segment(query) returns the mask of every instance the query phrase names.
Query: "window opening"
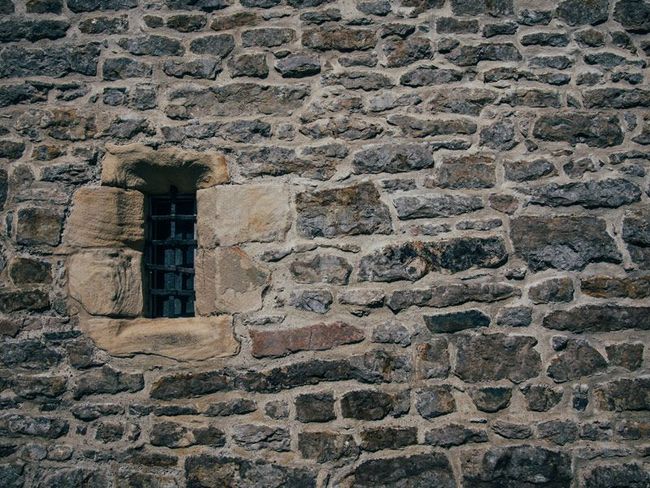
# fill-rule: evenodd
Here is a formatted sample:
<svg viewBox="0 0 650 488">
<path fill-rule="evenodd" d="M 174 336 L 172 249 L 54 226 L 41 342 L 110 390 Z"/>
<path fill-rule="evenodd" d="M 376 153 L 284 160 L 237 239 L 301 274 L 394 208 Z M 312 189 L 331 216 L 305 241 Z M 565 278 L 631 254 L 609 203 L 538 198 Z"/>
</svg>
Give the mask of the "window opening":
<svg viewBox="0 0 650 488">
<path fill-rule="evenodd" d="M 145 258 L 147 282 L 145 286 L 147 293 L 146 315 L 151 318 L 162 317 L 191 317 L 195 315 L 194 307 L 195 299 L 194 280 L 195 272 L 194 267 L 197 242 L 195 234 L 196 220 L 196 194 L 178 194 L 177 189 L 172 186 L 168 195 L 152 195 L 147 198 L 147 224 Z"/>
</svg>

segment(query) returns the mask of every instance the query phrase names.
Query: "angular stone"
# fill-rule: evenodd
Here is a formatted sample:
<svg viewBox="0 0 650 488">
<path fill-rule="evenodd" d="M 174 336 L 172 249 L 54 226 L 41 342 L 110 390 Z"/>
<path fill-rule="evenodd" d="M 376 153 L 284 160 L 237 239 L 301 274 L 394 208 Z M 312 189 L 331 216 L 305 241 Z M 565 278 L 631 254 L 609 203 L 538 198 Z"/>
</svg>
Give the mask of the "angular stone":
<svg viewBox="0 0 650 488">
<path fill-rule="evenodd" d="M 236 355 L 239 351 L 239 343 L 234 336 L 231 316 L 221 315 L 217 317 L 201 317 L 166 319 L 162 318 L 150 319 L 138 318 L 131 320 L 107 319 L 91 319 L 81 323 L 83 331 L 94 341 L 97 346 L 115 356 L 132 356 L 139 353 L 156 355 L 181 360 L 202 360 Z"/>
<path fill-rule="evenodd" d="M 429 66 L 420 66 L 404 74 L 400 78 L 400 84 L 405 86 L 416 87 L 427 86 L 450 83 L 462 80 L 463 75 L 462 71 L 450 69 L 445 69 L 433 65 Z"/>
<path fill-rule="evenodd" d="M 607 357 L 611 365 L 623 367 L 631 371 L 641 368 L 643 363 L 644 343 L 623 343 L 621 344 L 613 344 L 606 347 Z"/>
<path fill-rule="evenodd" d="M 520 41 L 523 46 L 529 46 L 534 45 L 538 46 L 559 47 L 564 47 L 568 45 L 569 41 L 569 37 L 565 33 L 545 32 L 537 32 L 524 35 L 520 38 Z"/>
<path fill-rule="evenodd" d="M 547 141 L 562 142 L 567 142 L 573 145 L 580 143 L 586 144 L 590 147 L 597 147 L 601 148 L 619 145 L 623 142 L 623 134 L 617 117 L 613 116 L 597 115 L 578 112 L 571 113 L 559 113 L 552 115 L 543 115 L 538 118 L 533 128 L 533 134 L 536 138 Z"/>
<path fill-rule="evenodd" d="M 360 420 L 380 420 L 390 414 L 394 407 L 394 397 L 387 393 L 380 391 L 368 390 L 356 391 L 345 393 L 341 399 L 341 410 L 343 418 L 352 418 Z"/>
<path fill-rule="evenodd" d="M 100 50 L 99 43 L 91 42 L 84 45 L 76 46 L 71 45 L 52 47 L 47 49 L 35 48 L 29 49 L 17 46 L 6 47 L 0 54 L 0 78 L 35 76 L 47 76 L 57 78 L 64 76 L 69 73 L 76 73 L 87 76 L 95 76 L 97 72 L 97 67 Z"/>
<path fill-rule="evenodd" d="M 483 412 L 494 413 L 508 407 L 512 396 L 512 390 L 507 387 L 500 387 L 488 387 L 471 389 L 469 392 L 471 398 L 477 409 Z"/>
<path fill-rule="evenodd" d="M 139 373 L 128 373 L 114 369 L 109 366 L 105 366 L 99 369 L 93 369 L 78 376 L 73 392 L 74 399 L 78 400 L 86 396 L 100 394 L 114 394 L 122 392 L 136 392 L 142 390 L 144 386 L 144 382 L 143 375 Z"/>
<path fill-rule="evenodd" d="M 500 103 L 505 103 L 514 107 L 517 106 L 522 106 L 538 108 L 552 107 L 556 108 L 560 108 L 561 104 L 560 99 L 560 95 L 558 92 L 532 89 L 526 90 L 518 90 L 511 92 L 500 100 Z"/>
<path fill-rule="evenodd" d="M 250 332 L 252 343 L 252 355 L 257 358 L 268 357 L 281 357 L 300 351 L 327 350 L 338 346 L 362 341 L 365 336 L 361 330 L 342 322 L 335 322 L 330 324 L 321 323 L 310 326 L 293 329 L 277 330 L 254 330 Z"/>
<path fill-rule="evenodd" d="M 456 403 L 449 385 L 435 385 L 416 390 L 416 409 L 421 416 L 426 419 L 430 419 L 449 414 L 456 411 Z"/>
<path fill-rule="evenodd" d="M 380 427 L 378 428 L 371 428 L 365 429 L 360 433 L 361 441 L 361 449 L 373 452 L 385 449 L 398 449 L 417 444 L 417 427 Z"/>
<path fill-rule="evenodd" d="M 275 69 L 280 73 L 283 78 L 302 78 L 317 75 L 321 70 L 321 65 L 318 57 L 307 54 L 295 54 L 279 60 L 275 65 Z"/>
<path fill-rule="evenodd" d="M 281 184 L 250 184 L 233 186 L 219 186 L 197 192 L 197 202 L 198 214 L 205 216 L 198 221 L 198 239 L 200 247 L 229 246 L 244 242 L 268 242 L 283 239 L 290 226 L 288 194 L 285 186 Z"/>
<path fill-rule="evenodd" d="M 634 33 L 645 34 L 650 33 L 650 6 L 645 0 L 621 0 L 616 2 L 613 14 L 613 18 L 627 30 Z"/>
<path fill-rule="evenodd" d="M 594 390 L 594 397 L 600 409 L 604 410 L 621 412 L 622 411 L 646 411 L 650 410 L 650 377 L 638 377 L 630 379 L 620 379 L 597 385 Z"/>
<path fill-rule="evenodd" d="M 325 85 L 341 85 L 347 89 L 352 90 L 357 90 L 372 91 L 379 90 L 383 88 L 390 88 L 394 85 L 390 78 L 380 73 L 363 71 L 347 71 L 342 73 L 331 72 L 322 76 L 322 83 Z"/>
<path fill-rule="evenodd" d="M 334 432 L 301 432 L 298 436 L 298 448 L 303 458 L 314 460 L 319 463 L 325 463 L 342 459 L 358 456 L 359 450 L 352 436 L 347 434 L 338 434 Z"/>
<path fill-rule="evenodd" d="M 297 259 L 290 264 L 290 271 L 293 279 L 298 283 L 304 283 L 308 284 L 317 283 L 327 283 L 341 285 L 347 284 L 352 268 L 350 264 L 344 258 L 333 255 L 316 255 L 309 259 Z"/>
<path fill-rule="evenodd" d="M 89 12 L 98 10 L 103 11 L 113 11 L 133 8 L 137 6 L 137 0 L 69 0 L 67 3 L 70 10 L 77 13 L 82 12 Z"/>
<path fill-rule="evenodd" d="M 448 448 L 469 443 L 482 443 L 488 441 L 487 431 L 480 429 L 468 428 L 459 424 L 450 424 L 443 427 L 430 430 L 426 433 L 425 442 L 438 447 Z"/>
<path fill-rule="evenodd" d="M 428 486 L 440 488 L 452 488 L 456 486 L 452 468 L 445 454 L 437 452 L 425 453 L 425 454 L 364 460 L 354 470 L 347 481 L 352 486 L 366 488 L 384 486 L 415 486 Z"/>
<path fill-rule="evenodd" d="M 482 199 L 476 196 L 463 196 L 448 194 L 444 194 L 439 196 L 402 196 L 398 197 L 393 200 L 399 219 L 404 220 L 422 218 L 448 217 L 476 211 L 484 207 Z"/>
<path fill-rule="evenodd" d="M 446 112 L 478 116 L 486 106 L 495 102 L 499 96 L 498 92 L 486 89 L 464 88 L 460 88 L 453 90 L 439 90 L 433 93 L 429 103 L 430 108 L 435 112 Z"/>
<path fill-rule="evenodd" d="M 423 144 L 391 144 L 387 145 L 369 146 L 360 151 L 355 154 L 352 162 L 355 173 L 359 174 L 368 173 L 372 174 L 385 172 L 390 173 L 397 173 L 433 167 L 434 162 L 432 152 L 430 148 Z"/>
<path fill-rule="evenodd" d="M 650 90 L 637 89 L 604 88 L 587 91 L 584 96 L 584 103 L 587 108 L 607 108 L 626 109 L 640 107 L 646 107 L 650 106 Z M 611 119 L 613 123 L 616 120 Z"/>
<path fill-rule="evenodd" d="M 650 484 L 650 473 L 639 463 L 631 462 L 622 464 L 609 464 L 596 466 L 584 474 L 584 484 L 585 488 L 607 488 L 615 486 L 623 486 L 631 488 L 641 488 L 645 485 Z"/>
<path fill-rule="evenodd" d="M 51 274 L 51 266 L 49 262 L 28 258 L 15 257 L 9 262 L 8 273 L 13 283 L 18 286 L 28 284 L 46 284 L 50 283 L 52 279 Z"/>
<path fill-rule="evenodd" d="M 513 0 L 451 0 L 451 7 L 454 15 L 466 16 L 487 15 L 494 17 L 510 15 L 514 13 L 513 4 Z"/>
<path fill-rule="evenodd" d="M 572 26 L 589 24 L 596 25 L 606 21 L 608 17 L 609 0 L 594 0 L 587 2 L 580 0 L 564 0 L 557 6 L 556 15 L 567 23 Z"/>
<path fill-rule="evenodd" d="M 504 62 L 521 61 L 522 57 L 521 54 L 514 44 L 510 43 L 480 43 L 475 45 L 463 45 L 457 50 L 452 51 L 452 53 L 447 55 L 450 61 L 458 66 L 474 66 L 484 61 L 497 61 Z"/>
<path fill-rule="evenodd" d="M 297 156 L 294 149 L 270 146 L 259 149 L 241 151 L 238 163 L 242 174 L 247 177 L 270 176 L 279 176 L 289 174 L 296 174 L 306 178 L 311 178 L 319 180 L 327 180 L 336 172 L 335 163 L 330 157 L 315 157 L 301 158 Z"/>
<path fill-rule="evenodd" d="M 217 416 L 221 417 L 235 415 L 244 415 L 253 412 L 257 410 L 257 405 L 254 400 L 241 398 L 212 404 L 211 404 L 203 414 L 207 416 Z"/>
<path fill-rule="evenodd" d="M 172 184 L 182 193 L 194 192 L 198 189 L 206 188 L 227 182 L 229 178 L 225 157 L 216 154 L 202 153 L 172 148 L 155 150 L 149 147 L 136 144 L 120 146 L 107 146 L 108 152 L 102 163 L 102 185 L 113 186 L 139 190 L 145 193 L 167 193 Z"/>
<path fill-rule="evenodd" d="M 83 404 L 78 404 L 73 407 L 71 411 L 74 417 L 85 422 L 88 422 L 96 420 L 104 416 L 115 415 L 119 415 L 124 413 L 124 407 L 120 405 L 107 403 L 103 404 L 91 404 L 85 403 Z"/>
<path fill-rule="evenodd" d="M 220 63 L 217 60 L 208 58 L 200 58 L 189 61 L 182 61 L 172 60 L 166 61 L 163 65 L 163 70 L 166 75 L 181 78 L 187 77 L 199 79 L 214 79 L 218 73 L 222 70 Z"/>
<path fill-rule="evenodd" d="M 182 14 L 180 15 L 174 15 L 168 18 L 166 22 L 166 26 L 177 31 L 186 33 L 187 32 L 193 32 L 201 30 L 206 25 L 207 21 L 206 16 L 202 15 L 188 15 Z"/>
<path fill-rule="evenodd" d="M 26 207 L 18 210 L 16 214 L 16 229 L 15 239 L 17 243 L 27 245 L 43 245 L 56 246 L 60 242 L 60 238 L 63 221 L 63 214 L 61 210 L 57 208 L 47 207 Z"/>
<path fill-rule="evenodd" d="M 475 133 L 477 129 L 477 125 L 473 122 L 463 119 L 454 119 L 428 120 L 402 115 L 391 115 L 388 119 L 388 123 L 400 127 L 403 135 L 416 138 L 443 135 L 451 135 L 456 134 L 467 135 Z"/>
<path fill-rule="evenodd" d="M 626 213 L 623 222 L 623 239 L 627 245 L 628 250 L 633 261 L 642 269 L 650 269 L 650 225 L 648 224 L 650 215 L 650 210 L 646 208 L 641 208 Z"/>
<path fill-rule="evenodd" d="M 528 410 L 538 412 L 544 412 L 548 411 L 555 406 L 562 400 L 563 394 L 563 390 L 560 388 L 554 388 L 545 384 L 532 384 L 524 387 L 521 390 L 524 395 L 527 405 Z"/>
<path fill-rule="evenodd" d="M 383 52 L 386 60 L 384 65 L 389 68 L 400 67 L 406 66 L 418 61 L 433 58 L 433 53 L 430 41 L 422 37 L 410 37 L 405 40 L 394 38 L 387 39 L 383 46 Z"/>
<path fill-rule="evenodd" d="M 221 486 L 231 486 L 252 487 L 259 484 L 262 479 L 268 486 L 298 486 L 306 488 L 316 488 L 316 473 L 306 468 L 296 468 L 284 466 L 275 462 L 261 460 L 248 460 L 241 458 L 221 455 L 217 456 L 208 454 L 189 455 L 185 460 L 185 476 L 188 486 L 198 487 Z"/>
<path fill-rule="evenodd" d="M 221 34 L 219 35 L 215 35 L 200 37 L 193 40 L 190 44 L 190 51 L 196 54 L 203 54 L 213 56 L 219 59 L 225 58 L 234 48 L 234 39 L 232 35 L 226 34 Z"/>
<path fill-rule="evenodd" d="M 543 217 L 539 216 L 521 216 L 511 221 L 511 236 L 516 253 L 525 259 L 532 270 L 536 271 L 551 268 L 566 270 L 576 270 L 583 269 L 589 262 L 620 262 L 621 257 L 612 238 L 607 232 L 604 220 L 594 217 L 558 216 Z"/>
<path fill-rule="evenodd" d="M 611 304 L 590 304 L 578 306 L 567 310 L 560 310 L 549 313 L 543 320 L 543 326 L 551 329 L 571 331 L 575 333 L 594 332 L 607 332 L 630 329 L 650 330 L 650 307 L 639 307 Z"/>
<path fill-rule="evenodd" d="M 372 336 L 373 343 L 396 344 L 406 347 L 411 344 L 411 333 L 407 328 L 400 324 L 395 322 L 386 322 L 379 325 L 374 328 Z"/>
<path fill-rule="evenodd" d="M 263 295 L 270 282 L 270 272 L 266 268 L 252 260 L 248 255 L 238 247 L 218 247 L 210 249 L 201 248 L 197 250 L 195 260 L 196 301 L 195 305 L 197 314 L 206 316 L 218 313 L 236 313 L 256 311 L 263 307 Z"/>
<path fill-rule="evenodd" d="M 224 432 L 212 425 L 184 425 L 176 422 L 164 421 L 154 423 L 150 433 L 150 443 L 154 446 L 162 446 L 172 448 L 183 448 L 196 445 L 204 445 L 212 447 L 223 447 L 225 444 L 225 436 Z"/>
<path fill-rule="evenodd" d="M 532 321 L 532 309 L 524 306 L 516 306 L 514 307 L 502 308 L 499 312 L 496 318 L 496 324 L 511 327 L 526 327 L 530 325 Z"/>
<path fill-rule="evenodd" d="M 184 54 L 185 50 L 180 42 L 176 39 L 166 37 L 157 35 L 152 35 L 148 36 L 144 36 L 127 38 L 123 38 L 118 41 L 118 45 L 132 54 L 137 55 L 162 56 L 179 56 Z"/>
<path fill-rule="evenodd" d="M 282 452 L 290 450 L 290 441 L 289 430 L 279 427 L 271 427 L 263 425 L 247 424 L 241 424 L 233 426 L 232 436 L 235 443 L 247 450 L 251 450 L 269 449 L 275 451 Z"/>
<path fill-rule="evenodd" d="M 384 291 L 377 289 L 349 289 L 343 290 L 338 294 L 339 303 L 346 305 L 353 305 L 373 308 L 382 306 L 384 302 L 385 296 Z"/>
<path fill-rule="evenodd" d="M 590 376 L 607 368 L 607 362 L 604 357 L 585 340 L 580 339 L 576 340 L 569 340 L 558 356 L 552 359 L 547 370 L 547 374 L 557 383 L 578 379 L 584 376 Z"/>
<path fill-rule="evenodd" d="M 330 393 L 315 393 L 311 394 L 305 394 L 297 396 L 295 401 L 296 415 L 296 419 L 303 423 L 316 422 L 327 422 L 335 419 L 336 417 L 334 410 L 334 396 Z"/>
<path fill-rule="evenodd" d="M 492 302 L 505 299 L 519 294 L 518 290 L 512 286 L 505 283 L 479 282 L 471 282 L 467 283 L 451 283 L 435 285 L 427 289 L 407 289 L 394 291 L 390 296 L 387 302 L 387 306 L 396 313 L 411 306 L 427 306 L 439 308 L 460 305 L 464 303 L 473 301 L 480 302 Z"/>
<path fill-rule="evenodd" d="M 513 123 L 507 120 L 501 120 L 483 128 L 480 132 L 480 146 L 487 147 L 491 149 L 502 151 L 507 151 L 515 147 L 519 143 L 516 139 L 515 128 Z"/>
<path fill-rule="evenodd" d="M 533 180 L 543 177 L 556 174 L 555 166 L 549 161 L 545 159 L 538 159 L 530 161 L 508 161 L 504 162 L 505 176 L 507 180 L 521 182 Z"/>
<path fill-rule="evenodd" d="M 527 379 L 537 376 L 541 370 L 541 362 L 540 355 L 533 347 L 538 344 L 536 338 L 524 336 L 508 336 L 504 334 L 483 334 L 474 336 L 465 334 L 454 336 L 454 342 L 457 348 L 457 354 L 453 372 L 465 382 L 497 381 L 503 379 L 509 379 L 515 383 L 519 383 Z"/>
<path fill-rule="evenodd" d="M 478 310 L 466 310 L 468 311 L 454 312 L 450 313 L 424 316 L 424 321 L 428 329 L 433 333 L 451 333 L 469 329 L 489 326 L 491 321 L 490 317 Z"/>
<path fill-rule="evenodd" d="M 330 238 L 341 235 L 390 234 L 392 229 L 388 207 L 380 201 L 379 193 L 374 185 L 370 181 L 353 186 L 310 192 L 299 193 L 296 197 L 297 223 L 297 231 L 304 237 L 323 237 Z"/>
<path fill-rule="evenodd" d="M 552 183 L 534 188 L 531 192 L 530 203 L 540 205 L 555 207 L 578 205 L 588 208 L 615 208 L 633 203 L 640 200 L 642 192 L 638 186 L 628 180 L 616 178 L 610 178 L 602 180 L 581 182 L 575 182 L 564 184 Z"/>
<path fill-rule="evenodd" d="M 54 349 L 46 346 L 43 342 L 34 339 L 15 342 L 10 342 L 5 339 L 3 341 L 3 348 L 0 349 L 0 361 L 4 366 L 13 370 L 19 368 L 42 371 L 50 368 L 59 364 L 62 359 L 62 355 Z"/>
<path fill-rule="evenodd" d="M 241 33 L 242 45 L 245 47 L 257 46 L 264 47 L 277 47 L 290 42 L 294 40 L 295 36 L 295 32 L 293 29 L 283 28 L 259 28 L 261 29 L 246 30 Z"/>
<path fill-rule="evenodd" d="M 103 79 L 107 81 L 113 81 L 132 78 L 149 78 L 152 74 L 152 67 L 150 64 L 138 61 L 130 58 L 121 57 L 119 58 L 109 58 L 105 60 L 102 69 L 103 75 Z"/>
<path fill-rule="evenodd" d="M 65 435 L 69 429 L 69 422 L 63 419 L 48 417 L 35 417 L 19 414 L 5 414 L 0 416 L 0 435 L 11 438 L 23 436 L 32 436 L 41 437 L 47 439 L 56 439 Z"/>
<path fill-rule="evenodd" d="M 84 251 L 73 255 L 69 258 L 67 266 L 68 274 L 68 287 L 70 296 L 80 304 L 86 312 L 92 315 L 101 315 L 119 317 L 134 317 L 140 315 L 143 309 L 142 284 L 141 268 L 142 254 L 135 251 L 125 249 Z"/>
<path fill-rule="evenodd" d="M 321 28 L 304 30 L 302 37 L 302 45 L 309 48 L 321 51 L 335 50 L 343 52 L 372 49 L 377 43 L 375 30 L 365 29 L 355 29 L 339 26 L 329 26 Z"/>
<path fill-rule="evenodd" d="M 144 244 L 144 195 L 138 191 L 133 191 L 110 187 L 85 187 L 78 189 L 73 198 L 73 207 L 67 222 L 64 243 L 70 246 L 86 248 L 93 247 L 119 247 L 126 246 L 134 249 L 141 250 Z"/>
<path fill-rule="evenodd" d="M 534 485 L 540 488 L 570 488 L 573 479 L 570 455 L 566 453 L 547 449 L 542 447 L 526 445 L 503 447 L 493 447 L 483 450 L 466 451 L 462 459 L 463 475 L 463 487 L 474 488 L 492 486 L 519 486 Z"/>
<path fill-rule="evenodd" d="M 529 288 L 528 295 L 532 302 L 536 304 L 544 303 L 569 302 L 573 299 L 574 291 L 573 283 L 571 278 L 552 278 L 539 283 L 535 284 Z"/>
<path fill-rule="evenodd" d="M 497 420 L 492 426 L 493 431 L 498 434 L 498 435 L 507 439 L 526 439 L 532 437 L 532 429 L 527 425 L 513 423 Z"/>
<path fill-rule="evenodd" d="M 291 293 L 288 304 L 298 309 L 321 314 L 324 314 L 328 312 L 333 302 L 333 296 L 331 292 L 327 290 L 299 290 Z"/>
<path fill-rule="evenodd" d="M 50 307 L 50 303 L 48 295 L 45 291 L 37 289 L 27 290 L 5 290 L 0 292 L 0 312 L 12 314 L 10 313 L 21 311 L 44 311 Z"/>
<path fill-rule="evenodd" d="M 425 186 L 430 188 L 437 187 L 452 189 L 475 189 L 492 188 L 496 183 L 496 169 L 493 157 L 481 155 L 470 155 L 472 156 L 452 157 L 445 158 L 440 166 L 435 170 L 434 175 L 425 181 Z"/>
</svg>

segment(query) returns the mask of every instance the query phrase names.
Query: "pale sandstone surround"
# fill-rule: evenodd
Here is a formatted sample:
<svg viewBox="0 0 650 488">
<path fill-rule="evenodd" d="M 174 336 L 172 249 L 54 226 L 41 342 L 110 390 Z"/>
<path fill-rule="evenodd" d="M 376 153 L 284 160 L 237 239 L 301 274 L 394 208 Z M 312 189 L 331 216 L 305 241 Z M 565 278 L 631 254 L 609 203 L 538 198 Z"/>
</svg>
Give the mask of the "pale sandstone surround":
<svg viewBox="0 0 650 488">
<path fill-rule="evenodd" d="M 169 148 L 155 149 L 139 144 L 132 144 L 121 146 L 106 144 L 108 152 L 102 163 L 102 173 L 101 177 L 102 185 L 134 189 L 153 194 L 168 193 L 172 184 L 182 193 L 187 193 L 225 183 L 229 181 L 229 175 L 226 161 L 224 155 L 183 150 L 179 148 Z"/>
<path fill-rule="evenodd" d="M 68 219 L 64 236 L 64 243 L 69 246 L 85 248 L 94 247 L 118 247 L 127 246 L 135 249 L 142 250 L 144 243 L 144 196 L 142 192 L 109 187 L 85 187 L 78 190 L 74 195 L 72 211 Z"/>
<path fill-rule="evenodd" d="M 254 184 L 243 186 L 221 186 L 197 191 L 198 231 L 199 247 L 230 246 L 245 242 L 269 242 L 283 239 L 290 226 L 289 190 L 285 184 Z"/>
<path fill-rule="evenodd" d="M 153 319 L 138 318 L 131 320 L 100 318 L 83 321 L 81 325 L 82 329 L 95 343 L 98 347 L 105 350 L 114 356 L 131 356 L 138 353 L 158 355 L 179 360 L 202 360 L 236 355 L 239 351 L 240 346 L 233 333 L 232 317 L 228 315 L 211 317 L 176 318 L 170 319 L 161 318 Z"/>
<path fill-rule="evenodd" d="M 68 284 L 70 296 L 79 302 L 85 311 L 92 315 L 127 317 L 134 317 L 140 315 L 143 309 L 141 263 L 142 265 L 142 253 L 128 249 L 99 249 L 90 251 L 82 251 L 70 257 L 68 261 Z"/>
<path fill-rule="evenodd" d="M 202 248 L 197 250 L 195 270 L 196 308 L 198 315 L 211 315 L 215 313 L 235 313 L 256 311 L 262 308 L 263 302 L 263 293 L 270 283 L 270 272 L 264 267 L 252 260 L 250 256 L 238 247 L 220 247 L 211 249 Z"/>
</svg>

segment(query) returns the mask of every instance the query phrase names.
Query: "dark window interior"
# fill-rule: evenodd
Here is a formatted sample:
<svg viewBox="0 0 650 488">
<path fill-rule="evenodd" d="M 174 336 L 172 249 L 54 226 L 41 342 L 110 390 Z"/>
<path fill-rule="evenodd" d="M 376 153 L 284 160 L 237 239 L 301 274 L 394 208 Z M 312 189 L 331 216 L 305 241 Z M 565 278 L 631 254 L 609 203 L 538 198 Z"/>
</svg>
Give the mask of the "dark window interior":
<svg viewBox="0 0 650 488">
<path fill-rule="evenodd" d="M 147 307 L 146 314 L 150 317 L 194 317 L 195 292 L 194 287 L 194 262 L 197 243 L 195 234 L 196 214 L 196 194 L 179 194 L 173 186 L 167 195 L 148 196 L 147 217 L 146 254 L 145 252 Z"/>
</svg>

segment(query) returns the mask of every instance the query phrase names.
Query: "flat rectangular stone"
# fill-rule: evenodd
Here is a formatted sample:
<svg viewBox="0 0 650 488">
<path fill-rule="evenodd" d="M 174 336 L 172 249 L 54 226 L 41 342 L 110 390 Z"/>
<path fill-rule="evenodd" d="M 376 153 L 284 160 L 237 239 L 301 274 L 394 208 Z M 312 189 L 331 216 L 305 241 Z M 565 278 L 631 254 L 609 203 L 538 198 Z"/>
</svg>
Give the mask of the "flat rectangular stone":
<svg viewBox="0 0 650 488">
<path fill-rule="evenodd" d="M 67 246 L 84 248 L 97 247 L 120 247 L 124 246 L 139 250 L 143 250 L 144 240 L 144 195 L 138 191 L 125 190 L 111 187 L 86 187 L 78 190 L 74 195 L 72 211 L 67 221 L 64 242 Z"/>
<path fill-rule="evenodd" d="M 151 319 L 139 318 L 131 320 L 102 318 L 82 320 L 81 328 L 95 343 L 100 348 L 115 356 L 132 356 L 138 353 L 158 355 L 179 360 L 197 360 L 233 356 L 239 353 L 240 345 L 233 335 L 232 316 L 223 315 L 215 317 L 174 318 L 170 319 L 162 318 Z"/>
</svg>

